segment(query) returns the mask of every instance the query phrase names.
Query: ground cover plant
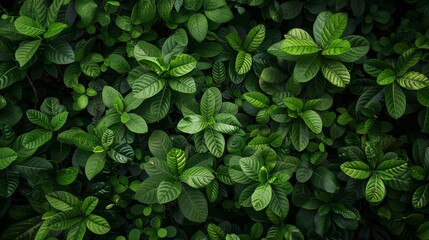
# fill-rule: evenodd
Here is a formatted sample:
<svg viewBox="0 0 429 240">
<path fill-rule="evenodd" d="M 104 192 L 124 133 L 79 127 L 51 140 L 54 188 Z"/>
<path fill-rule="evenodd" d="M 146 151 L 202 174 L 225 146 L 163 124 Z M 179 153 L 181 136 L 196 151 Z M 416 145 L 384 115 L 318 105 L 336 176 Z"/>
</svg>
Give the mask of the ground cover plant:
<svg viewBox="0 0 429 240">
<path fill-rule="evenodd" d="M 0 240 L 25 239 L 110 239 L 114 240 L 169 239 L 216 240 L 287 239 L 429 239 L 429 3 L 425 0 L 390 1 L 348 0 L 19 0 L 0 2 Z"/>
</svg>

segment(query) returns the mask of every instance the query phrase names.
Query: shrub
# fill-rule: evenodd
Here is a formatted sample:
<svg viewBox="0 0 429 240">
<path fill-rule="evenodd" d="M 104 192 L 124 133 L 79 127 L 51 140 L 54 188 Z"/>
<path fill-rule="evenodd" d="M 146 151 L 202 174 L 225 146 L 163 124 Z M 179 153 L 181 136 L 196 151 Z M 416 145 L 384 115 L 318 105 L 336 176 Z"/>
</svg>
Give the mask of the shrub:
<svg viewBox="0 0 429 240">
<path fill-rule="evenodd" d="M 429 62 L 429 4 L 426 0 L 402 1 L 226 0 L 21 0 L 2 4 L 0 11 L 0 179 L 0 239 L 194 239 L 228 239 L 429 239 Z"/>
</svg>

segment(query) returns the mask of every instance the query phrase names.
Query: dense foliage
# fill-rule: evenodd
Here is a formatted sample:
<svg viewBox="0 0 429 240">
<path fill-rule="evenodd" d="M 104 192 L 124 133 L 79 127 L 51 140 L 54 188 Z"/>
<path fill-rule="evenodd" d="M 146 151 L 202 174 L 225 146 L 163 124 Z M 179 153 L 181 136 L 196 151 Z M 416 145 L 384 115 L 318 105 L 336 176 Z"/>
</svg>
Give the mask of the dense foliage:
<svg viewBox="0 0 429 240">
<path fill-rule="evenodd" d="M 391 1 L 387 0 L 100 0 L 19 0 L 3 2 L 0 11 L 0 239 L 101 239 L 124 240 L 153 239 L 233 240 L 268 239 L 429 239 L 429 2 L 425 0 Z"/>
</svg>

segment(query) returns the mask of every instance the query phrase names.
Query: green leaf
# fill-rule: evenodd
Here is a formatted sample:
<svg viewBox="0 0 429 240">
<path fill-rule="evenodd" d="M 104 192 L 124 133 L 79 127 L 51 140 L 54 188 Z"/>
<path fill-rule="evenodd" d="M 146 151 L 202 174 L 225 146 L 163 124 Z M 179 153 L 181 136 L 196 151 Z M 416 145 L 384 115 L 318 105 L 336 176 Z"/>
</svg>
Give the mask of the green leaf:
<svg viewBox="0 0 429 240">
<path fill-rule="evenodd" d="M 322 63 L 321 58 L 319 54 L 311 54 L 313 55 L 305 56 L 303 57 L 298 60 L 294 68 L 293 73 L 293 78 L 297 81 L 303 83 L 303 82 L 307 82 L 314 78 L 320 70 L 321 64 Z"/>
<path fill-rule="evenodd" d="M 159 204 L 164 204 L 173 201 L 178 198 L 181 192 L 182 188 L 180 183 L 178 182 L 164 181 L 162 181 L 159 185 L 157 189 L 157 199 Z"/>
<path fill-rule="evenodd" d="M 66 122 L 68 118 L 68 112 L 63 112 L 54 116 L 51 120 L 49 124 L 51 127 L 53 131 L 57 131 L 63 127 Z"/>
<path fill-rule="evenodd" d="M 82 218 L 80 210 L 74 209 L 70 210 L 69 210 L 55 214 L 49 221 L 49 228 L 53 230 L 64 230 L 70 228 L 78 223 L 82 220 Z"/>
<path fill-rule="evenodd" d="M 65 185 L 63 186 L 69 185 L 75 181 L 78 175 L 79 171 L 78 169 L 73 167 L 68 167 L 70 168 L 66 168 L 58 170 L 55 175 L 56 182 L 61 185 Z"/>
<path fill-rule="evenodd" d="M 144 134 L 144 133 L 148 132 L 148 128 L 145 120 L 141 116 L 134 113 L 129 113 L 130 120 L 125 123 L 125 124 L 128 129 L 132 132 L 140 134 Z"/>
<path fill-rule="evenodd" d="M 367 60 L 364 64 L 364 70 L 370 75 L 374 77 L 378 77 L 385 69 L 391 69 L 393 70 L 392 66 L 387 62 L 377 59 L 369 59 L 371 60 Z"/>
<path fill-rule="evenodd" d="M 209 234 L 209 238 L 212 240 L 223 240 L 226 236 L 225 232 L 223 231 L 221 227 L 214 225 L 216 224 L 210 223 L 209 223 L 207 227 L 207 233 Z"/>
<path fill-rule="evenodd" d="M 14 25 L 17 31 L 22 34 L 28 36 L 32 37 L 36 37 L 44 33 L 45 32 L 45 28 L 38 22 L 28 17 L 24 16 L 20 16 L 14 21 Z"/>
<path fill-rule="evenodd" d="M 102 94 L 103 103 L 110 109 L 113 109 L 114 107 L 114 100 L 118 98 L 121 100 L 123 100 L 121 93 L 114 88 L 110 86 L 107 85 L 103 87 Z"/>
<path fill-rule="evenodd" d="M 291 134 L 291 139 L 293 147 L 298 151 L 302 151 L 308 146 L 309 142 L 309 132 L 307 127 L 303 121 L 295 121 L 292 123 Z"/>
<path fill-rule="evenodd" d="M 38 157 L 34 157 L 18 163 L 15 166 L 21 176 L 25 178 L 31 182 L 37 182 L 43 179 L 45 179 L 53 174 L 53 165 L 47 160 L 43 158 Z"/>
<path fill-rule="evenodd" d="M 224 137 L 222 133 L 218 132 L 211 128 L 206 128 L 204 131 L 204 140 L 207 147 L 210 152 L 211 153 L 216 157 L 221 157 L 223 154 L 225 147 L 225 141 Z"/>
<path fill-rule="evenodd" d="M 301 99 L 293 97 L 287 97 L 283 99 L 283 102 L 287 107 L 288 108 L 294 111 L 299 112 L 301 111 L 304 105 L 303 101 Z"/>
<path fill-rule="evenodd" d="M 75 57 L 74 52 L 72 48 L 68 42 L 60 41 L 53 41 L 48 43 L 46 48 L 45 49 L 45 57 L 51 61 L 52 62 L 58 64 L 69 64 L 74 62 L 75 61 Z"/>
<path fill-rule="evenodd" d="M 237 55 L 235 62 L 235 71 L 239 74 L 244 74 L 250 71 L 252 66 L 252 58 L 251 54 L 247 53 L 244 51 L 239 51 L 239 53 Z"/>
<path fill-rule="evenodd" d="M 289 200 L 288 200 L 286 191 L 282 188 L 277 186 L 273 186 L 272 189 L 272 196 L 271 201 L 268 207 L 278 216 L 282 218 L 284 218 L 288 215 L 289 211 Z"/>
<path fill-rule="evenodd" d="M 92 24 L 96 17 L 97 7 L 98 7 L 94 0 L 76 0 L 75 3 L 75 7 L 76 11 L 84 25 L 88 26 Z"/>
<path fill-rule="evenodd" d="M 13 195 L 13 194 L 16 190 L 18 188 L 19 182 L 19 173 L 15 171 L 11 171 L 7 169 L 0 171 L 0 196 L 5 197 L 3 198 L 8 198 Z"/>
<path fill-rule="evenodd" d="M 194 222 L 201 223 L 205 222 L 208 216 L 208 205 L 206 200 L 203 194 L 199 190 L 191 188 L 185 186 L 182 188 L 182 192 L 178 199 L 178 204 L 181 211 L 185 217 L 189 220 Z"/>
<path fill-rule="evenodd" d="M 109 60 L 109 66 L 117 72 L 122 74 L 127 73 L 130 71 L 130 66 L 126 59 L 122 56 L 118 54 L 110 54 L 107 59 Z"/>
<path fill-rule="evenodd" d="M 80 209 L 81 203 L 79 199 L 72 194 L 68 192 L 64 191 L 56 191 L 46 194 L 45 196 L 51 206 L 56 209 L 60 211 L 64 211 L 76 209 Z"/>
<path fill-rule="evenodd" d="M 207 18 L 213 22 L 218 23 L 224 23 L 228 22 L 234 18 L 233 11 L 232 13 L 231 8 L 225 5 L 218 8 L 211 10 L 204 10 L 204 13 Z M 205 2 L 208 0 L 204 1 Z"/>
<path fill-rule="evenodd" d="M 189 73 L 196 68 L 197 62 L 192 56 L 185 54 L 180 54 L 170 61 L 170 69 L 168 72 L 169 75 L 176 77 L 180 77 L 185 75 Z"/>
<path fill-rule="evenodd" d="M 94 214 L 89 214 L 91 215 L 86 216 L 84 220 L 86 225 L 90 231 L 96 234 L 105 234 L 109 232 L 110 228 L 110 226 L 106 220 L 102 217 Z"/>
<path fill-rule="evenodd" d="M 377 83 L 380 85 L 385 85 L 390 84 L 394 82 L 396 78 L 396 74 L 394 70 L 387 68 L 388 69 L 384 69 L 377 77 Z"/>
<path fill-rule="evenodd" d="M 169 86 L 174 90 L 178 92 L 192 94 L 190 93 L 195 93 L 197 88 L 196 89 L 196 84 L 194 78 L 190 76 L 186 76 L 178 78 L 170 79 L 168 81 Z"/>
<path fill-rule="evenodd" d="M 266 30 L 264 25 L 260 24 L 258 25 L 257 25 L 250 30 L 245 39 L 243 47 L 246 52 L 252 52 L 258 49 L 260 45 L 261 45 L 265 38 L 265 32 Z"/>
<path fill-rule="evenodd" d="M 167 114 L 170 108 L 171 93 L 168 89 L 164 88 L 161 93 L 145 101 L 145 108 L 142 109 L 141 114 L 145 120 L 149 123 L 153 123 L 159 121 L 164 118 Z"/>
<path fill-rule="evenodd" d="M 343 54 L 347 52 L 351 47 L 351 45 L 349 41 L 341 39 L 334 39 L 326 46 L 325 47 L 322 52 L 322 55 L 329 56 L 335 56 Z"/>
<path fill-rule="evenodd" d="M 241 125 L 240 123 L 233 114 L 225 113 L 221 113 L 216 115 L 214 119 L 216 121 L 211 126 L 215 131 L 223 133 L 232 134 L 238 132 L 240 129 Z"/>
<path fill-rule="evenodd" d="M 347 14 L 343 13 L 336 13 L 328 18 L 325 23 L 319 40 L 322 47 L 325 48 L 335 39 L 337 39 L 341 37 L 347 26 Z"/>
<path fill-rule="evenodd" d="M 270 102 L 270 99 L 262 93 L 254 91 L 256 92 L 248 92 L 244 94 L 243 95 L 243 96 L 245 99 L 247 101 L 253 106 L 261 109 L 269 106 Z"/>
<path fill-rule="evenodd" d="M 190 186 L 194 188 L 201 188 L 207 186 L 214 178 L 214 176 L 208 168 L 204 167 L 192 167 L 182 172 L 179 178 L 182 181 L 186 183 Z"/>
<path fill-rule="evenodd" d="M 369 180 L 366 186 L 364 196 L 365 194 L 365 198 L 368 202 L 377 204 L 383 200 L 386 194 L 386 189 L 384 184 L 381 178 L 377 175 L 373 175 Z"/>
<path fill-rule="evenodd" d="M 229 33 L 226 37 L 226 39 L 229 44 L 234 50 L 238 51 L 242 51 L 241 47 L 243 43 L 241 38 L 239 34 L 238 36 L 238 33 L 234 31 L 234 32 Z"/>
<path fill-rule="evenodd" d="M 257 158 L 251 157 L 244 157 L 239 160 L 239 164 L 242 171 L 251 179 L 257 181 L 259 181 L 259 172 L 262 166 L 260 162 Z"/>
<path fill-rule="evenodd" d="M 49 119 L 43 112 L 36 110 L 32 109 L 28 109 L 26 113 L 28 120 L 34 124 L 35 124 L 48 130 L 52 129 L 51 128 Z"/>
<path fill-rule="evenodd" d="M 429 80 L 424 74 L 412 71 L 406 73 L 398 78 L 397 77 L 397 82 L 403 87 L 409 90 L 417 90 L 422 89 L 429 86 Z"/>
<path fill-rule="evenodd" d="M 320 51 L 320 50 L 316 43 L 312 40 L 304 39 L 300 39 L 292 37 L 288 38 L 286 38 L 281 44 L 281 50 L 291 55 L 303 55 L 316 53 Z"/>
<path fill-rule="evenodd" d="M 251 196 L 251 202 L 253 207 L 256 211 L 260 211 L 268 206 L 272 198 L 272 188 L 270 184 L 266 183 L 258 185 L 258 186 L 255 190 Z"/>
<path fill-rule="evenodd" d="M 407 171 L 407 162 L 402 160 L 385 160 L 378 165 L 374 172 L 377 176 L 378 176 L 383 180 L 391 180 L 402 175 L 403 174 Z"/>
<path fill-rule="evenodd" d="M 28 149 L 35 149 L 43 145 L 49 141 L 52 137 L 54 132 L 43 129 L 35 129 L 27 133 L 25 133 L 22 142 L 23 146 Z"/>
<path fill-rule="evenodd" d="M 81 208 L 82 212 L 87 216 L 91 214 L 96 207 L 98 203 L 98 198 L 93 196 L 87 196 L 82 203 Z"/>
<path fill-rule="evenodd" d="M 208 22 L 206 16 L 200 13 L 194 13 L 188 20 L 187 26 L 189 30 L 190 34 L 197 42 L 201 43 L 205 38 L 207 34 L 208 30 Z"/>
<path fill-rule="evenodd" d="M 159 78 L 160 77 L 153 73 L 142 73 L 139 77 L 135 79 L 131 78 L 131 72 L 127 80 L 131 87 L 135 98 L 142 99 L 146 99 L 151 97 L 155 95 L 161 91 L 163 89 L 165 85 L 165 81 Z"/>
<path fill-rule="evenodd" d="M 57 20 L 59 12 L 63 4 L 65 5 L 67 0 L 53 0 L 51 5 L 50 5 L 48 9 L 47 16 L 46 24 L 49 26 L 55 22 Z"/>
<path fill-rule="evenodd" d="M 153 204 L 158 203 L 157 194 L 157 189 L 159 185 L 165 178 L 161 176 L 157 176 L 153 177 L 150 177 L 145 180 L 141 183 L 137 189 L 135 196 L 136 200 L 143 203 L 148 204 Z"/>
<path fill-rule="evenodd" d="M 4 148 L 0 148 L 0 170 L 2 170 L 6 168 L 18 158 L 18 154 L 13 150 L 11 148 L 5 147 Z"/>
<path fill-rule="evenodd" d="M 337 192 L 339 190 L 340 186 L 335 174 L 331 171 L 325 167 L 317 167 L 313 172 L 312 179 L 311 177 L 311 182 L 314 186 L 327 192 L 332 194 L 333 193 Z"/>
<path fill-rule="evenodd" d="M 335 56 L 335 60 L 336 59 L 343 62 L 353 62 L 357 61 L 367 54 L 370 48 L 370 44 L 368 40 L 361 36 L 351 35 L 343 38 L 341 39 L 349 41 L 351 46 L 349 50 L 342 54 Z"/>
<path fill-rule="evenodd" d="M 47 38 L 51 38 L 56 36 L 60 33 L 65 29 L 68 28 L 68 25 L 64 23 L 58 22 L 56 22 L 50 25 L 49 26 L 47 30 L 44 34 L 43 37 L 47 39 Z"/>
<path fill-rule="evenodd" d="M 331 12 L 327 11 L 323 11 L 318 14 L 316 19 L 313 25 L 313 32 L 316 43 L 322 45 L 322 36 L 324 32 L 325 27 L 330 18 L 333 14 Z"/>
<path fill-rule="evenodd" d="M 177 176 L 179 176 L 183 170 L 185 166 L 186 162 L 186 155 L 184 151 L 180 149 L 174 148 L 170 150 L 167 156 L 167 164 L 171 172 Z"/>
<path fill-rule="evenodd" d="M 372 175 L 371 170 L 372 172 L 371 167 L 367 164 L 361 161 L 352 161 L 350 162 L 346 162 L 340 165 L 342 171 L 347 175 L 355 179 L 365 179 L 371 176 Z"/>
<path fill-rule="evenodd" d="M 190 115 L 180 120 L 177 126 L 177 128 L 181 131 L 186 133 L 193 134 L 197 133 L 205 129 L 208 125 L 208 124 L 204 117 L 200 115 Z"/>
<path fill-rule="evenodd" d="M 301 118 L 312 132 L 317 133 L 321 133 L 323 125 L 322 120 L 319 114 L 316 112 L 312 110 L 308 110 L 304 111 L 299 113 L 299 114 Z"/>
<path fill-rule="evenodd" d="M 90 180 L 96 176 L 97 174 L 101 172 L 104 167 L 105 163 L 105 154 L 104 152 L 102 153 L 95 153 L 90 156 L 86 162 L 85 169 L 85 174 L 88 179 L 89 180 Z"/>
<path fill-rule="evenodd" d="M 425 222 L 419 226 L 419 227 L 416 232 L 416 236 L 420 239 L 422 240 L 427 239 L 427 237 L 429 234 L 429 221 L 427 221 Z"/>
<path fill-rule="evenodd" d="M 395 65 L 395 68 L 397 72 L 397 75 L 400 76 L 407 72 L 410 68 L 417 64 L 420 60 L 422 55 L 422 52 L 414 48 L 411 48 L 406 51 L 402 53 L 397 62 Z"/>
<path fill-rule="evenodd" d="M 20 67 L 23 67 L 27 62 L 31 60 L 31 59 L 34 55 L 39 47 L 41 43 L 41 40 L 34 40 L 32 41 L 31 41 L 21 44 L 19 48 L 16 50 L 15 55 L 16 60 L 19 62 Z"/>
<path fill-rule="evenodd" d="M 167 155 L 173 147 L 172 142 L 170 138 L 164 131 L 156 130 L 154 131 L 153 131 L 149 138 L 148 144 L 150 152 L 156 157 L 160 159 L 166 159 Z"/>
<path fill-rule="evenodd" d="M 428 184 L 424 184 L 426 185 L 419 186 L 414 193 L 412 197 L 412 204 L 414 208 L 422 208 L 426 206 L 429 202 L 429 186 Z"/>
<path fill-rule="evenodd" d="M 340 87 L 344 88 L 348 84 L 350 83 L 350 74 L 347 68 L 341 63 L 337 61 L 333 60 L 322 61 L 322 65 L 321 69 L 323 74 L 326 79 L 334 85 Z"/>
<path fill-rule="evenodd" d="M 22 80 L 25 76 L 26 71 L 20 71 L 18 67 L 13 63 L 7 62 L 5 63 L 0 63 L 0 90 L 5 88 L 20 80 Z"/>
<path fill-rule="evenodd" d="M 406 97 L 401 88 L 395 83 L 393 83 L 387 86 L 386 87 L 384 93 L 384 97 L 386 105 L 389 115 L 395 119 L 399 119 L 405 113 L 406 107 Z"/>
</svg>

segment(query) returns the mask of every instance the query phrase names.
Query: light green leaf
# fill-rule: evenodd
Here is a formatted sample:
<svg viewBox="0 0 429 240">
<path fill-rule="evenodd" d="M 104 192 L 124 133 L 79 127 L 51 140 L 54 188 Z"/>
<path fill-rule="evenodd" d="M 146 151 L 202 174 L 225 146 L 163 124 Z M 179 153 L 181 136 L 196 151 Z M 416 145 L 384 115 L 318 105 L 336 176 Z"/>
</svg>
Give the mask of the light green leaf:
<svg viewBox="0 0 429 240">
<path fill-rule="evenodd" d="M 201 43 L 205 38 L 207 34 L 208 30 L 208 22 L 206 16 L 200 13 L 194 13 L 188 20 L 187 26 L 191 35 L 196 41 Z"/>
<path fill-rule="evenodd" d="M 68 192 L 64 191 L 56 191 L 46 194 L 45 196 L 51 206 L 56 209 L 60 211 L 65 211 L 75 209 L 80 209 L 81 203 L 79 199 L 72 194 Z"/>
<path fill-rule="evenodd" d="M 184 151 L 180 149 L 174 148 L 170 150 L 167 156 L 167 164 L 171 172 L 177 176 L 179 176 L 183 170 L 185 166 L 186 162 L 186 155 Z"/>
<path fill-rule="evenodd" d="M 84 25 L 88 26 L 92 24 L 96 17 L 97 7 L 98 7 L 94 0 L 76 0 L 75 3 L 75 7 L 76 11 Z"/>
<path fill-rule="evenodd" d="M 68 116 L 68 112 L 63 112 L 56 115 L 51 119 L 50 123 L 49 123 L 52 128 L 53 131 L 57 131 L 63 127 L 67 120 Z"/>
<path fill-rule="evenodd" d="M 386 194 L 386 190 L 385 185 L 382 180 L 378 175 L 373 175 L 369 180 L 366 186 L 364 196 L 365 194 L 365 198 L 368 202 L 377 204 L 381 202 L 384 198 Z"/>
<path fill-rule="evenodd" d="M 384 69 L 377 77 L 377 83 L 380 85 L 385 85 L 390 84 L 394 82 L 396 78 L 396 74 L 394 70 L 387 68 L 388 69 Z"/>
<path fill-rule="evenodd" d="M 260 24 L 258 25 L 257 25 L 250 30 L 245 39 L 243 47 L 246 52 L 252 52 L 259 48 L 260 44 L 261 45 L 265 38 L 265 32 L 266 30 L 264 25 Z"/>
<path fill-rule="evenodd" d="M 332 40 L 340 38 L 345 30 L 347 26 L 347 14 L 343 13 L 336 13 L 328 18 L 325 23 L 319 40 L 322 47 L 325 48 L 329 45 Z"/>
<path fill-rule="evenodd" d="M 322 55 L 329 56 L 335 56 L 343 54 L 349 50 L 350 50 L 351 46 L 350 42 L 346 40 L 340 39 L 334 39 L 323 49 L 322 54 Z"/>
<path fill-rule="evenodd" d="M 251 202 L 253 207 L 256 211 L 260 211 L 268 206 L 272 198 L 272 188 L 270 184 L 266 183 L 264 184 L 260 184 L 255 190 L 251 196 Z"/>
<path fill-rule="evenodd" d="M 225 5 L 225 6 L 220 7 L 212 10 L 204 10 L 204 13 L 207 18 L 212 21 L 216 23 L 224 23 L 228 22 L 234 18 L 234 17 L 233 13 L 229 7 Z"/>
<path fill-rule="evenodd" d="M 130 67 L 129 64 L 126 59 L 122 56 L 118 54 L 110 54 L 107 59 L 109 60 L 109 66 L 117 72 L 122 74 L 127 73 L 130 71 Z"/>
<path fill-rule="evenodd" d="M 393 83 L 385 87 L 384 96 L 385 101 L 386 105 L 389 115 L 395 119 L 399 119 L 405 112 L 406 108 L 406 97 L 401 88 L 395 83 Z"/>
<path fill-rule="evenodd" d="M 181 131 L 186 133 L 193 134 L 197 133 L 205 129 L 208 125 L 208 124 L 204 117 L 200 115 L 190 115 L 180 120 L 177 126 L 177 128 Z"/>
<path fill-rule="evenodd" d="M 5 147 L 4 148 L 0 148 L 0 170 L 2 170 L 6 168 L 18 158 L 18 154 L 13 150 L 11 148 Z"/>
<path fill-rule="evenodd" d="M 350 74 L 347 68 L 341 63 L 337 61 L 333 60 L 322 61 L 322 72 L 325 78 L 334 85 L 340 87 L 344 88 L 348 84 L 350 83 Z"/>
<path fill-rule="evenodd" d="M 170 79 L 169 78 L 168 83 L 172 89 L 178 92 L 184 93 L 188 93 L 188 94 L 197 92 L 196 91 L 196 84 L 194 78 L 190 76 L 183 76 L 185 77 Z"/>
<path fill-rule="evenodd" d="M 419 186 L 414 193 L 412 199 L 412 204 L 414 208 L 422 208 L 426 206 L 429 202 L 429 186 L 428 184 L 424 184 L 426 185 Z"/>
<path fill-rule="evenodd" d="M 204 131 L 204 140 L 205 144 L 210 152 L 211 153 L 216 157 L 221 157 L 223 154 L 225 147 L 225 141 L 224 137 L 222 133 L 218 132 L 211 128 L 206 128 Z"/>
<path fill-rule="evenodd" d="M 294 111 L 299 112 L 301 111 L 304 105 L 303 101 L 301 99 L 293 97 L 287 97 L 283 99 L 283 103 L 287 106 L 286 107 Z"/>
<path fill-rule="evenodd" d="M 226 39 L 229 44 L 234 50 L 238 51 L 242 51 L 241 47 L 243 43 L 241 38 L 239 34 L 238 36 L 238 33 L 234 31 L 234 32 L 229 33 L 226 37 Z"/>
<path fill-rule="evenodd" d="M 147 132 L 148 130 L 148 128 L 146 122 L 143 117 L 134 113 L 129 113 L 130 120 L 125 123 L 125 124 L 128 129 L 132 132 L 140 134 L 143 134 Z"/>
<path fill-rule="evenodd" d="M 199 190 L 184 186 L 182 189 L 182 192 L 178 199 L 178 204 L 181 211 L 185 217 L 189 220 L 194 222 L 201 223 L 205 222 L 208 216 L 208 206 L 207 201 L 204 196 Z"/>
<path fill-rule="evenodd" d="M 300 113 L 299 114 L 301 118 L 312 132 L 317 133 L 321 133 L 323 125 L 322 120 L 319 114 L 313 110 L 307 110 Z"/>
<path fill-rule="evenodd" d="M 151 97 L 155 95 L 161 91 L 164 88 L 165 84 L 165 80 L 158 78 L 160 77 L 153 73 L 144 73 L 135 79 L 130 78 L 130 74 L 128 78 L 128 83 L 129 83 L 131 87 L 135 98 L 142 99 L 146 99 Z"/>
<path fill-rule="evenodd" d="M 31 41 L 21 44 L 17 50 L 16 49 L 15 56 L 16 59 L 19 63 L 20 67 L 22 67 L 29 61 L 30 61 L 34 54 L 35 54 L 41 43 L 41 40 L 35 40 Z"/>
<path fill-rule="evenodd" d="M 291 55 L 303 55 L 316 53 L 320 51 L 320 50 L 316 43 L 312 40 L 303 39 L 299 39 L 294 37 L 289 37 L 291 38 L 286 38 L 281 44 L 281 50 Z"/>
<path fill-rule="evenodd" d="M 96 234 L 105 234 L 110 231 L 110 226 L 106 220 L 102 217 L 94 214 L 89 214 L 91 215 L 86 216 L 84 220 L 86 225 L 90 231 Z"/>
<path fill-rule="evenodd" d="M 95 153 L 90 156 L 86 162 L 85 169 L 85 174 L 88 179 L 89 180 L 90 180 L 103 170 L 105 163 L 105 152 L 101 153 Z"/>
<path fill-rule="evenodd" d="M 331 12 L 327 11 L 323 11 L 318 14 L 316 19 L 313 25 L 313 32 L 316 43 L 321 44 L 322 39 L 322 35 L 329 19 L 333 14 Z"/>
<path fill-rule="evenodd" d="M 378 165 L 374 172 L 377 176 L 378 176 L 383 180 L 391 180 L 404 174 L 407 170 L 407 162 L 402 160 L 385 160 Z"/>
<path fill-rule="evenodd" d="M 247 53 L 244 51 L 239 51 L 239 53 L 237 55 L 235 62 L 235 71 L 239 74 L 244 74 L 250 71 L 252 66 L 252 58 L 251 54 Z"/>
<path fill-rule="evenodd" d="M 53 41 L 48 43 L 45 52 L 45 57 L 54 63 L 59 64 L 69 64 L 74 62 L 75 60 L 75 56 L 74 52 L 72 48 L 68 42 L 60 41 Z"/>
<path fill-rule="evenodd" d="M 45 32 L 45 28 L 38 22 L 28 17 L 24 16 L 20 16 L 14 21 L 14 25 L 17 31 L 22 34 L 28 36 L 32 37 L 36 37 L 44 33 Z"/>
<path fill-rule="evenodd" d="M 350 42 L 351 48 L 344 53 L 340 55 L 335 56 L 335 60 L 336 59 L 343 62 L 353 62 L 357 61 L 361 58 L 367 54 L 370 48 L 370 44 L 368 40 L 361 36 L 352 35 L 341 38 Z"/>
<path fill-rule="evenodd" d="M 253 106 L 261 109 L 269 106 L 270 102 L 270 99 L 262 93 L 254 91 L 255 92 L 248 92 L 244 94 L 243 95 L 246 101 L 250 103 Z"/>
<path fill-rule="evenodd" d="M 64 230 L 70 228 L 78 223 L 82 220 L 80 209 L 79 210 L 75 209 L 71 209 L 63 212 L 60 212 L 54 215 L 49 221 L 49 228 L 53 230 Z"/>
<path fill-rule="evenodd" d="M 162 181 L 159 185 L 157 189 L 157 199 L 159 204 L 164 204 L 173 201 L 178 198 L 181 192 L 182 188 L 180 183 L 178 182 L 164 181 Z"/>
<path fill-rule="evenodd" d="M 55 175 L 55 179 L 57 183 L 64 186 L 69 185 L 75 181 L 78 175 L 79 171 L 78 169 L 73 167 L 68 167 L 70 168 L 64 168 L 57 171 Z"/>
<path fill-rule="evenodd" d="M 259 172 L 262 166 L 260 162 L 257 158 L 251 157 L 244 157 L 239 160 L 240 167 L 243 172 L 251 179 L 256 180 L 254 181 L 259 181 Z"/>
<path fill-rule="evenodd" d="M 190 186 L 194 188 L 201 188 L 207 186 L 214 178 L 214 176 L 208 168 L 204 167 L 192 167 L 182 172 L 179 178 L 182 181 L 186 183 Z"/>
<path fill-rule="evenodd" d="M 371 167 L 367 164 L 361 161 L 353 161 L 349 162 L 346 162 L 340 165 L 342 171 L 347 175 L 355 179 L 365 179 L 371 176 Z"/>
<path fill-rule="evenodd" d="M 49 141 L 52 137 L 53 133 L 54 132 L 43 129 L 35 129 L 25 134 L 22 141 L 23 146 L 28 149 L 34 149 L 39 147 L 43 145 Z"/>
<path fill-rule="evenodd" d="M 120 92 L 114 88 L 110 86 L 107 85 L 103 87 L 102 94 L 103 103 L 105 104 L 107 108 L 112 109 L 114 108 L 114 101 L 117 97 L 118 98 L 121 100 L 123 100 L 123 98 Z"/>
<path fill-rule="evenodd" d="M 424 74 L 412 71 L 406 73 L 398 78 L 397 77 L 397 82 L 403 87 L 409 90 L 417 90 L 422 89 L 429 86 L 429 80 Z"/>
<path fill-rule="evenodd" d="M 48 28 L 46 32 L 44 33 L 43 37 L 46 38 L 51 38 L 56 36 L 60 33 L 65 29 L 68 28 L 68 25 L 64 23 L 58 22 L 54 22 L 56 23 L 51 24 Z"/>
<path fill-rule="evenodd" d="M 180 54 L 170 61 L 170 69 L 168 72 L 169 75 L 176 77 L 180 77 L 185 75 L 189 73 L 196 68 L 197 63 L 195 59 L 191 56 L 186 54 Z"/>
<path fill-rule="evenodd" d="M 98 198 L 93 196 L 87 196 L 82 203 L 81 208 L 82 212 L 87 216 L 91 214 L 91 213 L 96 207 L 98 203 Z"/>
</svg>

